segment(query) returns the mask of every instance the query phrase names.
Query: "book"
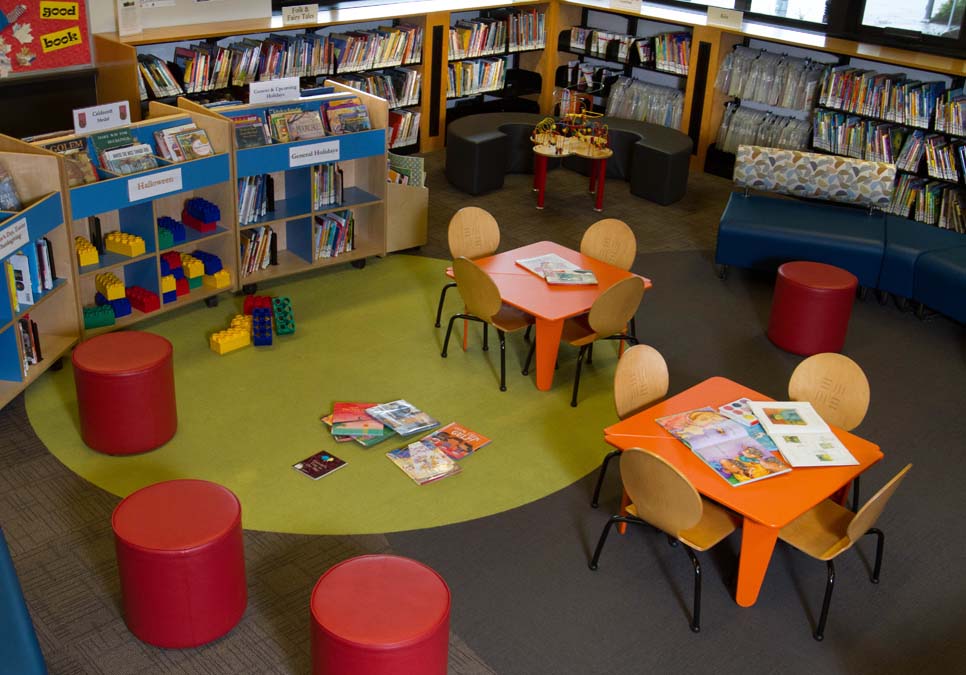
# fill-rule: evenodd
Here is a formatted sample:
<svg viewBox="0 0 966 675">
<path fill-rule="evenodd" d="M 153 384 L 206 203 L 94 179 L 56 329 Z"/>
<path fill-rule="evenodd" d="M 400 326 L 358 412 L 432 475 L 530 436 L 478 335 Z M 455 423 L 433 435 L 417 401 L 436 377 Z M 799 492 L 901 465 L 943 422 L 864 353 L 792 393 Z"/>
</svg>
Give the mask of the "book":
<svg viewBox="0 0 966 675">
<path fill-rule="evenodd" d="M 88 140 L 84 136 L 61 141 L 41 144 L 41 147 L 60 154 L 64 156 L 69 186 L 72 187 L 98 181 L 97 173 L 88 151 Z"/>
<path fill-rule="evenodd" d="M 426 436 L 420 441 L 430 443 L 454 460 L 460 460 L 490 443 L 491 439 L 472 431 L 461 425 L 453 422 Z"/>
<path fill-rule="evenodd" d="M 267 134 L 263 123 L 259 121 L 236 123 L 234 128 L 236 143 L 238 149 L 243 149 L 263 146 L 269 144 L 271 140 Z"/>
<path fill-rule="evenodd" d="M 749 406 L 750 400 L 747 398 L 740 398 L 736 400 L 718 407 L 718 413 L 747 427 L 753 426 L 759 424 L 758 419 L 751 410 Z"/>
<path fill-rule="evenodd" d="M 180 132 L 174 135 L 175 140 L 184 155 L 184 159 L 189 160 L 196 159 L 212 155 L 213 149 L 210 143 L 207 133 L 204 129 L 193 129 Z"/>
<path fill-rule="evenodd" d="M 545 278 L 548 284 L 559 285 L 596 285 L 598 281 L 593 271 L 580 269 L 570 270 L 550 269 L 545 272 Z"/>
<path fill-rule="evenodd" d="M 439 422 L 403 399 L 375 406 L 366 410 L 367 414 L 389 426 L 394 432 L 402 436 L 408 436 L 438 426 Z"/>
<path fill-rule="evenodd" d="M 318 452 L 294 464 L 293 468 L 315 480 L 317 480 L 345 466 L 346 462 L 330 453 L 322 452 Z"/>
<path fill-rule="evenodd" d="M 22 203 L 16 188 L 13 178 L 4 166 L 0 165 L 0 211 L 15 212 L 22 210 Z"/>
<path fill-rule="evenodd" d="M 103 154 L 107 151 L 134 145 L 138 143 L 138 141 L 127 127 L 123 127 L 91 135 L 89 138 L 89 142 L 95 154 L 101 162 L 102 168 L 109 168 L 104 163 Z"/>
<path fill-rule="evenodd" d="M 105 150 L 101 155 L 103 168 L 117 174 L 125 175 L 158 167 L 157 161 L 153 153 L 153 148 L 147 144 L 138 144 L 134 145 Z"/>
<path fill-rule="evenodd" d="M 384 425 L 380 422 L 367 414 L 366 410 L 377 404 L 371 403 L 347 402 L 335 402 L 333 406 L 332 421 L 332 434 L 340 436 L 370 436 L 378 432 L 380 436 Z"/>
<path fill-rule="evenodd" d="M 17 252 L 10 256 L 8 260 L 12 270 L 13 284 L 12 288 L 15 292 L 16 296 L 16 302 L 21 306 L 34 304 L 35 300 L 34 295 L 34 286 L 30 270 L 30 265 L 27 256 L 22 252 Z"/>
<path fill-rule="evenodd" d="M 319 138 L 326 135 L 319 113 L 315 110 L 311 110 L 292 114 L 286 119 L 286 123 L 290 140 L 295 141 Z"/>
<path fill-rule="evenodd" d="M 579 266 L 571 262 L 566 260 L 555 254 L 547 254 L 539 256 L 517 260 L 516 264 L 524 268 L 542 278 L 546 279 L 546 275 L 548 271 L 571 271 L 578 270 Z"/>
<path fill-rule="evenodd" d="M 785 458 L 794 467 L 854 465 L 859 463 L 833 433 L 830 428 L 808 402 L 772 402 L 750 402 L 749 407 Z"/>
<path fill-rule="evenodd" d="M 452 459 L 431 443 L 417 441 L 405 447 L 388 452 L 387 457 L 392 461 L 420 486 L 461 472 L 461 467 Z"/>
<path fill-rule="evenodd" d="M 659 418 L 655 421 L 687 446 L 719 476 L 733 486 L 744 485 L 788 472 L 791 468 L 776 451 L 776 446 L 760 426 L 747 427 L 719 414 L 709 407 L 705 407 Z"/>
<path fill-rule="evenodd" d="M 175 139 L 175 135 L 179 133 L 197 128 L 193 122 L 188 122 L 156 131 L 154 134 L 156 145 L 161 156 L 170 161 L 176 162 L 185 161 L 185 155 Z"/>
</svg>

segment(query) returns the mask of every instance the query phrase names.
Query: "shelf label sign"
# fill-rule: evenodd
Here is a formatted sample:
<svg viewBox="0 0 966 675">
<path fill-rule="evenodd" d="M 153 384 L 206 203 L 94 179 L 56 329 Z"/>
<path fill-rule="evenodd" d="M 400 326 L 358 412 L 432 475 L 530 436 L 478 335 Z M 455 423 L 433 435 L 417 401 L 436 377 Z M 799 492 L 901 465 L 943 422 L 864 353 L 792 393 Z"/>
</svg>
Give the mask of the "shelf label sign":
<svg viewBox="0 0 966 675">
<path fill-rule="evenodd" d="M 21 218 L 4 229 L 0 234 L 0 259 L 5 258 L 19 249 L 29 244 L 30 240 L 28 231 L 27 218 Z"/>
<path fill-rule="evenodd" d="M 173 192 L 180 192 L 183 188 L 181 167 L 147 175 L 135 177 L 128 180 L 128 194 L 130 202 Z"/>
<path fill-rule="evenodd" d="M 641 0 L 610 0 L 609 5 L 611 9 L 620 9 L 631 10 L 638 12 L 642 9 L 642 4 Z"/>
<path fill-rule="evenodd" d="M 314 24 L 318 22 L 318 3 L 313 4 L 305 4 L 289 6 L 283 6 L 282 11 L 283 26 L 302 24 Z"/>
<path fill-rule="evenodd" d="M 289 77 L 259 82 L 252 82 L 249 86 L 249 103 L 256 104 L 272 103 L 297 100 L 300 96 L 299 77 Z"/>
<path fill-rule="evenodd" d="M 88 134 L 93 132 L 106 130 L 126 125 L 131 121 L 128 112 L 128 101 L 111 103 L 73 110 L 74 130 L 76 134 Z"/>
<path fill-rule="evenodd" d="M 741 11 L 727 9 L 719 7 L 708 7 L 707 12 L 707 24 L 712 25 L 731 28 L 740 29 L 743 23 L 743 12 Z"/>
<path fill-rule="evenodd" d="M 326 162 L 338 161 L 340 158 L 340 145 L 338 140 L 291 147 L 289 149 L 289 167 L 292 168 Z"/>
</svg>

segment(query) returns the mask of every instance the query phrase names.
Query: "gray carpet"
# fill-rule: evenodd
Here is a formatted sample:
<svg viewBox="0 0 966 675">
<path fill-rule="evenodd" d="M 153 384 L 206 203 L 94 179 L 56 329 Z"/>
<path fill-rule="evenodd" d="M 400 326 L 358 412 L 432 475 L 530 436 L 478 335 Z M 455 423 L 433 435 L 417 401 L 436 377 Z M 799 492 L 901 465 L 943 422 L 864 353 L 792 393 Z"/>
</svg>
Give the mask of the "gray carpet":
<svg viewBox="0 0 966 675">
<path fill-rule="evenodd" d="M 962 327 L 940 317 L 926 323 L 868 300 L 856 305 L 845 351 L 864 367 L 872 384 L 873 406 L 859 433 L 882 445 L 886 457 L 863 481 L 868 495 L 909 460 L 916 466 L 880 522 L 888 537 L 881 585 L 867 583 L 872 543 L 843 556 L 825 643 L 814 643 L 809 633 L 820 606 L 825 566 L 783 548 L 777 549 L 757 606 L 740 609 L 730 597 L 738 534 L 706 556 L 703 631 L 697 636 L 687 629 L 691 569 L 685 556 L 652 532 L 636 531 L 609 541 L 597 573 L 587 570 L 586 558 L 619 494 L 618 472 L 610 474 L 599 511 L 589 509 L 590 477 L 542 500 L 511 512 L 454 526 L 375 537 L 312 537 L 245 532 L 250 602 L 241 624 L 223 639 L 196 650 L 163 650 L 143 645 L 129 634 L 122 621 L 109 519 L 117 500 L 70 473 L 42 447 L 25 420 L 21 398 L 0 411 L 0 516 L 51 673 L 308 673 L 308 596 L 319 574 L 337 561 L 363 552 L 390 551 L 420 559 L 440 571 L 453 591 L 450 672 L 506 674 L 684 672 L 745 673 L 947 673 L 966 668 L 966 650 L 960 637 L 966 586 L 956 573 L 966 554 L 966 537 L 959 528 L 966 468 L 963 462 L 966 345 Z M 635 229 L 641 253 L 634 269 L 655 281 L 638 315 L 639 334 L 668 358 L 672 394 L 714 374 L 728 376 L 774 397 L 783 397 L 788 376 L 800 359 L 774 348 L 764 336 L 771 290 L 771 277 L 737 271 L 723 284 L 711 275 L 709 258 L 717 220 L 730 188 L 728 181 L 696 174 L 684 202 L 664 208 L 628 195 L 626 183 L 608 181 L 604 216 L 624 218 Z M 529 176 L 509 176 L 503 191 L 474 199 L 450 189 L 441 174 L 442 152 L 426 161 L 431 192 L 430 239 L 422 254 L 446 257 L 445 226 L 454 209 L 473 203 L 493 211 L 501 225 L 503 250 L 546 238 L 575 247 L 584 229 L 595 219 L 584 179 L 564 170 L 550 174 L 547 210 L 535 211 Z M 613 364 L 602 358 L 591 367 L 612 370 Z M 580 424 L 580 408 L 572 412 L 573 424 Z M 586 451 L 604 455 L 604 444 Z"/>
</svg>

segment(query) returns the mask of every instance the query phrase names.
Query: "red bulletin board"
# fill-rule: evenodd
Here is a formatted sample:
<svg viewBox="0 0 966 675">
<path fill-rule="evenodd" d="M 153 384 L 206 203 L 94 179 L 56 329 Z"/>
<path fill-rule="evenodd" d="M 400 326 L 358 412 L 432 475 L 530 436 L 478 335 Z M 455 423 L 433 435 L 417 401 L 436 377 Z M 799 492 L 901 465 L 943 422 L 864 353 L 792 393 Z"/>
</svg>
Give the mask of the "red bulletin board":
<svg viewBox="0 0 966 675">
<path fill-rule="evenodd" d="M 91 63 L 91 44 L 86 0 L 0 0 L 0 79 L 87 65 Z"/>
</svg>

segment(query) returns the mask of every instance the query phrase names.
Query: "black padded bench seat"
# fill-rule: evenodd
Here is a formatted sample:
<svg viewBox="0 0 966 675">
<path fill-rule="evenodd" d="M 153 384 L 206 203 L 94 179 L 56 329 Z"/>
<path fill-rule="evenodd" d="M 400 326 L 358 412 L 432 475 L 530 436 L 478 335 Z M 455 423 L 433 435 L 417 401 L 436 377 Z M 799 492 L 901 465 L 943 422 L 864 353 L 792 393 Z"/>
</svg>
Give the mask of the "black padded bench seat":
<svg viewBox="0 0 966 675">
<path fill-rule="evenodd" d="M 506 173 L 527 173 L 533 171 L 533 154 L 530 136 L 536 124 L 547 117 L 539 114 L 521 113 L 488 113 L 464 117 L 450 123 L 447 132 L 445 174 L 456 188 L 473 195 L 481 194 L 502 188 Z M 615 154 L 607 161 L 607 177 L 629 180 L 631 193 L 661 204 L 670 204 L 682 198 L 686 190 L 692 142 L 688 136 L 677 130 L 640 121 L 603 117 L 597 120 L 608 126 L 610 146 Z M 589 175 L 589 161 L 572 155 L 562 160 L 565 166 Z M 549 168 L 559 165 L 559 161 L 551 160 Z"/>
</svg>

